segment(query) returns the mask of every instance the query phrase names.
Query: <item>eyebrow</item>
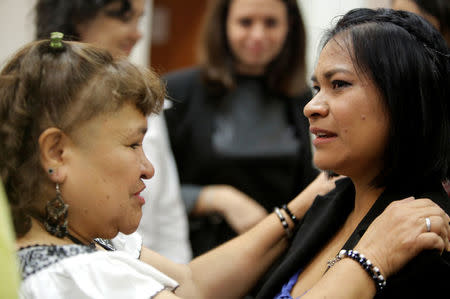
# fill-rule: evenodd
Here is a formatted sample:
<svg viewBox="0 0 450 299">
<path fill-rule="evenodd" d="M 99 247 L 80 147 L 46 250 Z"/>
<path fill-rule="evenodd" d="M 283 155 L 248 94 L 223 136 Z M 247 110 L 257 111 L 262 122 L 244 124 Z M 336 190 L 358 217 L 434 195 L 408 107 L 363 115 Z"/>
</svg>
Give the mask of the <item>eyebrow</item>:
<svg viewBox="0 0 450 299">
<path fill-rule="evenodd" d="M 130 129 L 126 135 L 131 136 L 129 137 L 140 135 L 138 136 L 143 135 L 145 135 L 147 131 L 147 127 L 140 127 L 136 128 Z"/>
<path fill-rule="evenodd" d="M 347 69 L 343 68 L 335 68 L 330 70 L 326 72 L 325 72 L 324 76 L 326 79 L 330 79 L 331 77 L 337 73 L 341 73 L 352 74 L 352 72 Z M 311 77 L 311 79 L 312 81 L 317 82 L 317 77 L 314 73 Z"/>
</svg>

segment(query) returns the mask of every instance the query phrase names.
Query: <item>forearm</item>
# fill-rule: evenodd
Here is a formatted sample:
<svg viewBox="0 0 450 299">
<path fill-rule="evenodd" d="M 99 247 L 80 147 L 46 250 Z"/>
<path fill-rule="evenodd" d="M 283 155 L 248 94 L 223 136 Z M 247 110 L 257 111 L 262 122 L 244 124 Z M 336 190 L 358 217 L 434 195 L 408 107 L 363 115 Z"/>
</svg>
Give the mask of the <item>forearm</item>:
<svg viewBox="0 0 450 299">
<path fill-rule="evenodd" d="M 211 298 L 220 293 L 228 298 L 242 298 L 256 283 L 262 275 L 276 259 L 286 248 L 288 243 L 285 237 L 285 232 L 277 216 L 272 213 L 247 232 L 215 249 L 195 259 L 189 265 L 191 270 L 193 282 L 201 293 L 203 298 Z M 318 193 L 323 193 L 324 176 L 320 176 L 313 182 L 307 188 L 288 204 L 289 208 L 297 218 L 302 218 Z M 288 215 L 283 211 L 285 218 L 289 219 Z M 291 228 L 293 225 L 292 221 L 288 220 Z M 325 190 L 329 191 L 331 187 Z"/>
<path fill-rule="evenodd" d="M 374 298 L 376 291 L 374 282 L 372 279 L 358 263 L 351 259 L 347 258 L 338 262 L 325 273 L 322 277 L 301 299 L 333 298 L 358 299 Z"/>
<path fill-rule="evenodd" d="M 232 194 L 229 194 L 229 189 L 233 189 L 231 187 L 224 185 L 209 185 L 205 186 L 190 184 L 183 184 L 181 187 L 182 196 L 186 210 L 187 214 L 197 216 L 206 215 L 215 213 L 223 215 L 225 207 L 228 203 L 228 199 L 233 199 Z"/>
<path fill-rule="evenodd" d="M 247 232 L 211 251 L 195 259 L 188 264 L 188 271 L 184 271 L 178 278 L 180 285 L 176 292 L 178 296 L 185 298 L 214 298 L 217 294 L 229 298 L 242 298 L 255 285 L 258 280 L 287 247 L 288 243 L 285 237 L 285 232 L 277 216 L 272 213 Z M 302 218 L 310 206 L 317 194 L 326 193 L 334 187 L 334 182 L 329 182 L 324 175 L 320 175 L 307 188 L 288 204 L 289 208 L 297 218 Z M 294 224 L 289 219 L 288 215 L 282 211 L 291 228 Z M 327 187 L 323 189 L 326 182 Z"/>
<path fill-rule="evenodd" d="M 192 279 L 201 297 L 196 298 L 212 298 L 220 294 L 227 298 L 242 298 L 255 284 L 260 277 L 283 251 L 287 247 L 288 243 L 285 237 L 285 233 L 276 215 L 271 214 L 252 229 L 238 237 L 203 255 L 193 260 L 189 265 L 192 275 Z"/>
<path fill-rule="evenodd" d="M 392 202 L 371 224 L 354 248 L 353 253 L 345 252 L 339 254 L 344 258 L 332 266 L 329 270 L 302 299 L 307 298 L 373 298 L 376 293 L 376 288 L 382 289 L 385 284 L 389 285 L 389 280 L 392 275 L 399 272 L 403 267 L 424 250 L 434 250 L 436 255 L 450 248 L 448 241 L 450 234 L 449 216 L 435 203 L 428 199 L 416 199 L 410 197 L 405 199 Z M 433 269 L 433 273 L 426 277 L 432 281 L 427 289 L 420 284 L 423 279 L 419 279 L 419 283 L 413 279 L 402 278 L 405 285 L 397 289 L 408 298 L 403 289 L 412 290 L 408 283 L 419 287 L 410 294 L 414 297 L 422 297 L 419 290 L 438 289 L 430 285 L 438 279 L 429 278 L 438 271 L 438 262 L 434 264 L 431 259 L 420 263 L 425 269 Z M 425 227 L 425 217 L 429 217 L 432 224 L 429 230 Z M 410 273 L 415 267 L 409 267 L 405 272 Z M 416 269 L 411 272 L 422 273 L 424 270 Z M 444 278 L 446 274 L 437 276 Z M 364 258 L 359 255 L 364 253 Z"/>
<path fill-rule="evenodd" d="M 285 237 L 285 232 L 277 216 L 272 213 L 253 228 L 240 236 L 197 258 L 186 265 L 176 264 L 169 260 L 146 248 L 141 251 L 141 260 L 155 267 L 177 281 L 180 285 L 175 292 L 180 298 L 214 298 L 219 294 L 227 298 L 242 298 L 256 283 L 259 278 L 285 249 L 288 243 Z M 300 209 L 292 211 L 301 218 Z M 291 228 L 293 223 L 289 221 Z"/>
</svg>

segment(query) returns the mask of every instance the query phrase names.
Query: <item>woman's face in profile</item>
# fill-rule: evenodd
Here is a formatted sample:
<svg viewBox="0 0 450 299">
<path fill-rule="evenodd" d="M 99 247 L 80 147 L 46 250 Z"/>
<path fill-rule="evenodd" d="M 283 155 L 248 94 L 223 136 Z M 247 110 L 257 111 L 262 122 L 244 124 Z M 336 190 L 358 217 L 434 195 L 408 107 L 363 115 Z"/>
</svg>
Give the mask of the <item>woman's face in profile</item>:
<svg viewBox="0 0 450 299">
<path fill-rule="evenodd" d="M 335 37 L 330 40 L 322 50 L 312 79 L 315 92 L 314 98 L 304 107 L 304 115 L 309 119 L 311 133 L 316 136 L 313 142 L 316 150 L 314 154 L 314 162 L 319 168 L 333 171 L 354 178 L 365 178 L 369 181 L 373 179 L 383 167 L 383 155 L 387 140 L 389 125 L 388 117 L 383 105 L 382 99 L 373 81 L 363 74 L 355 69 L 346 45 L 341 38 Z"/>
<path fill-rule="evenodd" d="M 288 18 L 285 4 L 280 0 L 232 0 L 229 9 L 226 25 L 228 43 L 236 61 L 236 68 L 239 73 L 253 75 L 259 75 L 263 74 L 266 67 L 280 52 L 283 47 L 288 31 Z"/>
<path fill-rule="evenodd" d="M 116 12 L 120 10 L 121 6 L 121 1 L 114 1 L 110 4 L 106 6 L 99 12 L 95 18 L 85 23 L 77 25 L 77 29 L 80 35 L 80 40 L 83 42 L 91 43 L 108 50 L 115 56 L 124 55 L 128 56 L 137 42 L 139 41 L 142 35 L 138 28 L 139 22 L 144 12 L 144 0 L 130 0 L 131 8 L 122 18 L 110 16 L 110 12 Z"/>
<path fill-rule="evenodd" d="M 69 225 L 78 230 L 106 238 L 110 238 L 116 235 L 118 231 L 128 234 L 134 232 L 137 228 L 142 215 L 142 207 L 145 201 L 139 194 L 145 187 L 143 179 L 150 179 L 154 174 L 153 166 L 147 159 L 142 148 L 142 141 L 147 128 L 147 118 L 131 104 L 126 104 L 123 108 L 114 113 L 100 116 L 88 121 L 75 130 L 71 135 L 72 144 L 67 149 L 67 176 L 62 185 L 62 191 L 64 199 L 69 205 Z"/>
</svg>

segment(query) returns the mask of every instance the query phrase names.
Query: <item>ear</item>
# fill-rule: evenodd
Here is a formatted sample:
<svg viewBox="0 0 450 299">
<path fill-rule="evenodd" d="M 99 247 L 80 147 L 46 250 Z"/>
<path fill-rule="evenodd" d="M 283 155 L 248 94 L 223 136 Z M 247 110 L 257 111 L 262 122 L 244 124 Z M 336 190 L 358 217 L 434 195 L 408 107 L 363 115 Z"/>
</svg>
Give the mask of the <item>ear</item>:
<svg viewBox="0 0 450 299">
<path fill-rule="evenodd" d="M 66 162 L 66 156 L 67 148 L 70 144 L 68 136 L 63 133 L 60 129 L 52 127 L 53 128 L 48 128 L 42 132 L 38 139 L 40 152 L 40 158 L 41 164 L 44 169 L 47 173 L 52 181 L 56 182 L 61 183 L 65 180 L 66 174 L 66 168 L 65 170 Z"/>
</svg>

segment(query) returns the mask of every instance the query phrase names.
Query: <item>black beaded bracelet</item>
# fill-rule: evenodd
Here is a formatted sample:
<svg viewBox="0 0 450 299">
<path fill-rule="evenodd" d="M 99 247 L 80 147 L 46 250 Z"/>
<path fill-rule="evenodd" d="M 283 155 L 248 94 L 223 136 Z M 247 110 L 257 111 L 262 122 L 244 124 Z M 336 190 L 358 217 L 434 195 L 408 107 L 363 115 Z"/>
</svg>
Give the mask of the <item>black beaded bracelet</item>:
<svg viewBox="0 0 450 299">
<path fill-rule="evenodd" d="M 299 221 L 298 219 L 291 211 L 287 206 L 285 203 L 283 206 L 282 204 L 282 209 L 287 213 L 294 224 L 295 226 L 298 225 Z"/>
<path fill-rule="evenodd" d="M 328 262 L 328 269 L 332 267 L 335 263 L 346 257 L 350 258 L 358 262 L 374 281 L 377 291 L 380 292 L 386 285 L 386 281 L 380 271 L 378 267 L 374 266 L 369 259 L 368 259 L 362 254 L 355 250 L 341 250 L 336 257 Z"/>
<path fill-rule="evenodd" d="M 292 235 L 292 233 L 291 229 L 290 229 L 287 221 L 286 220 L 278 207 L 275 207 L 274 210 L 275 213 L 278 217 L 286 233 L 287 238 L 290 239 Z"/>
</svg>

